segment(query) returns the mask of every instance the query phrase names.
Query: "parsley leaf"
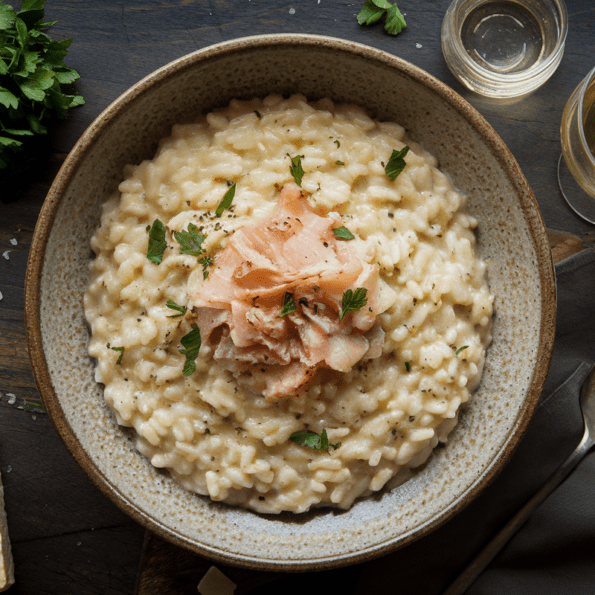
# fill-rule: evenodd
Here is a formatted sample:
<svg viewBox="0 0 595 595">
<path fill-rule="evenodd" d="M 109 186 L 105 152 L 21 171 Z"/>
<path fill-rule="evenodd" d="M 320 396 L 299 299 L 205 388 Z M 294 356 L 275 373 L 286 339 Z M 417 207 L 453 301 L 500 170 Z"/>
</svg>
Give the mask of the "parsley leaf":
<svg viewBox="0 0 595 595">
<path fill-rule="evenodd" d="M 384 28 L 388 33 L 392 35 L 396 35 L 402 31 L 407 26 L 404 18 L 396 4 L 394 4 L 388 9 Z"/>
<path fill-rule="evenodd" d="M 216 210 L 216 216 L 221 217 L 223 213 L 226 209 L 229 209 L 232 203 L 235 193 L 236 187 L 236 183 L 233 183 L 229 188 L 223 197 Z"/>
<path fill-rule="evenodd" d="M 342 227 L 335 228 L 334 227 L 333 232 L 334 236 L 338 239 L 345 240 L 351 240 L 355 239 L 355 236 L 344 226 L 340 226 Z"/>
<path fill-rule="evenodd" d="M 209 256 L 205 256 L 205 257 L 199 260 L 200 261 L 198 262 L 202 264 L 203 272 L 203 278 L 205 281 L 208 277 L 209 273 L 208 267 L 213 265 L 215 263 L 214 262 L 213 258 Z"/>
<path fill-rule="evenodd" d="M 398 175 L 402 172 L 406 165 L 404 158 L 407 154 L 409 150 L 409 146 L 406 146 L 400 151 L 393 150 L 388 162 L 385 167 L 385 172 L 391 181 L 394 181 Z"/>
<path fill-rule="evenodd" d="M 455 356 L 459 354 L 461 352 L 469 347 L 469 346 L 466 345 L 461 347 L 455 351 Z"/>
<path fill-rule="evenodd" d="M 386 11 L 386 9 L 381 8 L 375 5 L 371 0 L 367 0 L 361 9 L 357 16 L 357 20 L 360 25 L 370 25 L 378 21 Z"/>
<path fill-rule="evenodd" d="M 362 7 L 356 19 L 360 25 L 370 25 L 376 23 L 382 16 L 386 14 L 386 18 L 384 28 L 390 35 L 396 35 L 402 31 L 407 25 L 403 16 L 396 5 L 386 0 L 367 0 Z"/>
<path fill-rule="evenodd" d="M 183 316 L 187 312 L 187 308 L 182 306 L 179 306 L 172 301 L 171 299 L 166 302 L 166 306 L 169 308 L 177 311 L 181 313 L 173 315 L 172 316 L 168 316 L 168 318 L 175 318 Z"/>
<path fill-rule="evenodd" d="M 164 251 L 167 245 L 165 238 L 166 232 L 166 226 L 157 218 L 153 223 L 152 227 L 148 230 L 149 236 L 148 245 L 147 258 L 156 264 L 160 264 L 162 262 Z"/>
<path fill-rule="evenodd" d="M 298 155 L 292 158 L 287 152 L 287 156 L 290 157 L 291 163 L 290 168 L 290 172 L 295 181 L 298 186 L 301 186 L 302 179 L 305 173 L 302 167 L 301 160 L 303 156 Z"/>
<path fill-rule="evenodd" d="M 338 160 L 334 163 L 339 166 L 344 166 L 345 164 L 345 163 L 339 160 Z"/>
<path fill-rule="evenodd" d="M 392 6 L 391 2 L 387 0 L 372 0 L 373 4 L 378 7 L 386 10 Z"/>
<path fill-rule="evenodd" d="M 286 292 L 284 296 L 284 300 L 282 309 L 280 315 L 282 318 L 288 314 L 296 311 L 296 305 L 294 300 L 294 296 L 291 292 Z"/>
<path fill-rule="evenodd" d="M 206 236 L 199 231 L 197 227 L 193 223 L 189 223 L 187 231 L 174 232 L 174 236 L 178 243 L 180 244 L 181 248 L 180 252 L 183 254 L 188 254 L 194 256 L 198 256 L 204 251 L 201 246 Z"/>
<path fill-rule="evenodd" d="M 336 147 L 340 148 L 340 142 L 339 140 L 335 140 L 334 143 L 338 146 Z"/>
<path fill-rule="evenodd" d="M 367 288 L 357 288 L 354 292 L 350 289 L 346 290 L 342 299 L 342 309 L 340 317 L 341 321 L 348 312 L 357 311 L 367 304 Z"/>
<path fill-rule="evenodd" d="M 335 450 L 341 446 L 341 443 L 333 444 L 329 444 L 327 433 L 325 429 L 323 429 L 320 435 L 314 432 L 304 430 L 293 433 L 289 438 L 289 440 L 294 442 L 298 445 L 314 449 L 319 451 L 326 450 L 331 447 Z"/>
<path fill-rule="evenodd" d="M 407 372 L 410 372 L 410 362 L 405 362 L 405 367 Z"/>
<path fill-rule="evenodd" d="M 9 5 L 3 3 L 0 6 L 0 30 L 8 29 L 14 20 L 16 14 L 13 8 Z"/>
<path fill-rule="evenodd" d="M 125 349 L 125 347 L 121 346 L 123 347 L 111 347 L 111 349 L 115 351 L 120 352 L 120 356 L 118 358 L 116 362 L 116 365 L 121 365 L 121 364 Z"/>
<path fill-rule="evenodd" d="M 56 22 L 44 22 L 44 10 L 45 0 L 23 0 L 20 11 L 16 11 L 4 1 L 0 2 L 0 167 L 3 176 L 0 185 L 0 198 L 5 202 L 14 201 L 31 179 L 34 170 L 39 168 L 50 149 L 47 126 L 50 121 L 65 119 L 69 109 L 83 103 L 83 99 L 67 92 L 62 85 L 69 85 L 80 77 L 77 72 L 67 67 L 62 61 L 72 40 L 53 40 L 43 31 Z"/>
<path fill-rule="evenodd" d="M 199 327 L 194 323 L 191 328 L 194 329 L 179 340 L 185 349 L 178 349 L 181 354 L 186 356 L 186 360 L 183 369 L 183 375 L 188 376 L 195 372 L 196 368 L 196 364 L 195 360 L 198 355 L 201 345 L 201 336 Z"/>
</svg>

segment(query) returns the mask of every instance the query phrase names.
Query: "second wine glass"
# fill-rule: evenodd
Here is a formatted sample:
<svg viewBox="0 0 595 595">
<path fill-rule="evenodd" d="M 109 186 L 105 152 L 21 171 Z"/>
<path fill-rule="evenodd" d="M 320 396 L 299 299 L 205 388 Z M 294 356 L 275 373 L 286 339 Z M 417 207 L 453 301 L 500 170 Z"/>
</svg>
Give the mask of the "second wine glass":
<svg viewBox="0 0 595 595">
<path fill-rule="evenodd" d="M 558 180 L 562 194 L 573 211 L 589 222 L 595 224 L 595 68 L 593 68 L 571 95 L 564 110 L 561 125 L 561 134 L 562 154 L 559 159 L 558 166 Z"/>
</svg>

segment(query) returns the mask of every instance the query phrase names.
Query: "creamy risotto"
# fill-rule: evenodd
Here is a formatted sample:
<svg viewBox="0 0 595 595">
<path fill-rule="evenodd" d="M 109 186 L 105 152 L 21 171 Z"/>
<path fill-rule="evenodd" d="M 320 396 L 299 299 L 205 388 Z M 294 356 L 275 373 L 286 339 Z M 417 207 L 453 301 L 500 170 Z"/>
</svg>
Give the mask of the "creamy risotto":
<svg viewBox="0 0 595 595">
<path fill-rule="evenodd" d="M 486 279 L 486 265 L 474 254 L 476 220 L 461 210 L 464 200 L 437 166 L 437 160 L 409 138 L 397 123 L 373 121 L 360 107 L 272 95 L 263 100 L 235 101 L 192 124 L 176 125 L 151 160 L 127 168 L 118 193 L 105 202 L 100 226 L 92 239 L 91 281 L 84 301 L 90 329 L 89 355 L 97 359 L 96 380 L 105 385 L 105 399 L 121 425 L 135 428 L 138 448 L 157 468 L 166 468 L 183 487 L 216 500 L 266 513 L 301 512 L 320 505 L 348 508 L 358 498 L 405 480 L 454 428 L 460 408 L 478 385 L 490 336 L 492 301 Z"/>
</svg>

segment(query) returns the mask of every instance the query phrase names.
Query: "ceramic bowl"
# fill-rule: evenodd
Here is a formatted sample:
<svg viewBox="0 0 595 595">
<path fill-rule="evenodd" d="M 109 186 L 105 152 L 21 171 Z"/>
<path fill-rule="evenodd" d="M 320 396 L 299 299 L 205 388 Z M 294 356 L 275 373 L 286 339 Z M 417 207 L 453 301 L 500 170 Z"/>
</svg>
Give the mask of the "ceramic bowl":
<svg viewBox="0 0 595 595">
<path fill-rule="evenodd" d="M 158 535 L 207 557 L 229 563 L 270 570 L 318 569 L 358 562 L 402 546 L 430 532 L 468 504 L 498 473 L 525 431 L 547 373 L 554 339 L 555 293 L 553 266 L 544 226 L 535 198 L 512 155 L 484 118 L 451 89 L 417 67 L 384 52 L 338 39 L 298 35 L 274 35 L 229 41 L 180 58 L 143 79 L 110 105 L 92 124 L 70 153 L 50 190 L 42 210 L 31 247 L 26 286 L 26 320 L 30 355 L 37 383 L 48 412 L 64 442 L 97 486 L 128 514 Z M 363 105 L 373 117 L 401 122 L 413 138 L 440 159 L 440 166 L 468 197 L 468 210 L 479 219 L 478 246 L 483 258 L 489 260 L 489 283 L 496 298 L 492 337 L 481 386 L 465 410 L 445 449 L 438 449 L 414 478 L 397 488 L 357 501 L 349 511 L 318 509 L 299 515 L 266 516 L 214 502 L 186 491 L 139 454 L 102 399 L 102 389 L 94 381 L 93 363 L 86 353 L 88 333 L 83 311 L 83 296 L 88 282 L 89 240 L 99 222 L 101 202 L 118 187 L 124 165 L 153 157 L 159 139 L 169 134 L 172 125 L 238 98 L 263 97 L 272 92 L 285 94 L 299 92 L 311 99 L 326 98 Z"/>
</svg>

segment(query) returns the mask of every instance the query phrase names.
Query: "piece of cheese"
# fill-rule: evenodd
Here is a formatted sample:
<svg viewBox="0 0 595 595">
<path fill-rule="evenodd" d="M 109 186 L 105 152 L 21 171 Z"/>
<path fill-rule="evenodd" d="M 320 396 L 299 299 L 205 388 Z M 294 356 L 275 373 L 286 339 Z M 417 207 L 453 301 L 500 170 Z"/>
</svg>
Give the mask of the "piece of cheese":
<svg viewBox="0 0 595 595">
<path fill-rule="evenodd" d="M 4 507 L 4 492 L 0 475 L 0 592 L 4 591 L 14 584 L 14 569 L 10 543 L 8 535 L 8 530 L 5 510 Z"/>
<path fill-rule="evenodd" d="M 215 566 L 211 566 L 198 585 L 198 592 L 202 595 L 234 595 L 236 584 L 232 581 L 219 570 Z"/>
</svg>

